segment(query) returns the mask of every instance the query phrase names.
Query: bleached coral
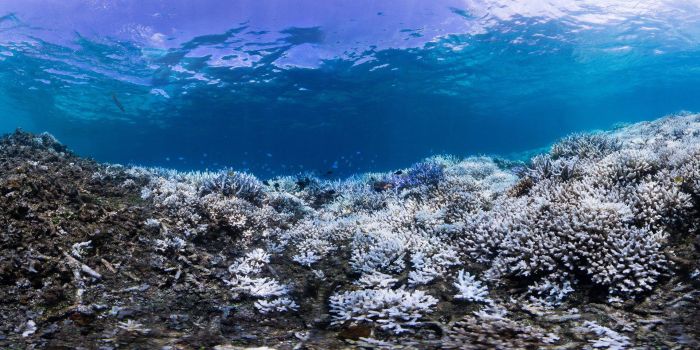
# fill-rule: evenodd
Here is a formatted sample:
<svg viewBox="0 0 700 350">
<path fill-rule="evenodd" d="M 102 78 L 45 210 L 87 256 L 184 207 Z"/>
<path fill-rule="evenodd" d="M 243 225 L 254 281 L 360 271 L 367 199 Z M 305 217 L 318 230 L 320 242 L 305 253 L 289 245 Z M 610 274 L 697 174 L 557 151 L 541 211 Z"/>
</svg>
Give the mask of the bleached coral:
<svg viewBox="0 0 700 350">
<path fill-rule="evenodd" d="M 126 332 L 133 333 L 146 334 L 150 333 L 151 330 L 147 328 L 142 324 L 136 321 L 130 319 L 125 322 L 120 322 L 118 323 L 118 327 L 122 330 Z"/>
<path fill-rule="evenodd" d="M 444 167 L 439 163 L 431 161 L 424 161 L 414 165 L 403 173 L 396 173 L 391 175 L 387 180 L 391 187 L 399 191 L 419 186 L 427 186 L 436 185 L 441 181 L 444 176 Z"/>
<path fill-rule="evenodd" d="M 170 250 L 178 252 L 182 251 L 186 247 L 187 243 L 186 241 L 179 237 L 168 236 L 161 239 L 156 239 L 154 242 L 154 250 L 162 252 L 166 252 Z"/>
<path fill-rule="evenodd" d="M 247 253 L 246 256 L 238 259 L 228 268 L 229 272 L 233 274 L 247 275 L 261 272 L 262 268 L 268 263 L 270 259 L 270 255 L 262 249 L 258 248 Z"/>
<path fill-rule="evenodd" d="M 321 239 L 309 239 L 301 242 L 297 245 L 298 253 L 291 258 L 296 262 L 308 267 L 322 259 L 325 255 L 331 251 L 333 247 L 329 242 Z"/>
<path fill-rule="evenodd" d="M 406 237 L 392 233 L 388 231 L 379 230 L 366 233 L 360 232 L 356 233 L 352 242 L 352 254 L 350 264 L 353 268 L 359 272 L 371 272 L 376 271 L 397 272 L 401 272 L 405 267 L 404 257 L 408 244 Z"/>
<path fill-rule="evenodd" d="M 414 249 L 411 259 L 413 270 L 409 272 L 409 284 L 414 285 L 426 284 L 447 273 L 448 268 L 459 264 L 460 262 L 456 250 L 452 247 L 437 240 L 428 241 L 422 240 L 421 243 L 428 243 L 427 246 L 420 246 Z"/>
<path fill-rule="evenodd" d="M 262 278 L 254 278 L 246 276 L 234 276 L 231 280 L 227 281 L 234 291 L 242 291 L 254 297 L 260 297 L 262 298 L 274 296 L 282 296 L 286 294 L 288 290 L 286 286 L 273 279 L 264 277 Z"/>
<path fill-rule="evenodd" d="M 29 320 L 19 329 L 21 332 L 21 336 L 24 338 L 29 337 L 35 333 L 36 333 L 37 329 L 38 329 L 36 324 L 34 320 Z"/>
<path fill-rule="evenodd" d="M 330 309 L 333 316 L 333 324 L 341 324 L 347 321 L 368 322 L 377 324 L 381 329 L 398 334 L 411 331 L 410 327 L 415 327 L 421 325 L 420 320 L 427 314 L 432 312 L 432 307 L 439 301 L 433 297 L 421 291 L 410 292 L 402 289 L 395 290 L 389 289 L 370 289 L 366 290 L 350 291 L 336 293 L 330 297 Z"/>
<path fill-rule="evenodd" d="M 574 290 L 570 281 L 562 276 L 559 280 L 555 280 L 552 278 L 544 278 L 543 280 L 536 282 L 528 287 L 528 291 L 531 295 L 531 301 L 540 305 L 552 307 L 560 305 L 567 295 L 573 292 Z"/>
<path fill-rule="evenodd" d="M 275 279 L 266 277 L 258 277 L 262 272 L 264 267 L 270 262 L 270 254 L 262 249 L 258 248 L 250 251 L 243 257 L 237 259 L 229 266 L 228 270 L 233 276 L 231 279 L 223 281 L 235 292 L 244 293 L 251 297 L 260 299 L 255 301 L 254 305 L 259 312 L 264 313 L 289 311 L 298 309 L 298 305 L 291 299 L 286 296 L 289 290 L 288 286 L 282 284 Z"/>
<path fill-rule="evenodd" d="M 365 174 L 342 180 L 323 180 L 308 174 L 280 177 L 261 182 L 246 174 L 229 171 L 185 174 L 160 170 L 133 171 L 149 178 L 142 195 L 164 213 L 157 218 L 162 237 L 155 242 L 158 252 L 181 252 L 190 241 L 212 232 L 234 238 L 246 255 L 228 263 L 231 275 L 225 279 L 234 291 L 254 298 L 256 309 L 262 313 L 295 310 L 297 302 L 305 307 L 303 298 L 290 299 L 298 284 L 334 282 L 330 304 L 334 324 L 366 323 L 397 334 L 424 325 L 421 321 L 434 310 L 439 300 L 413 287 L 452 292 L 456 299 L 488 303 L 475 315 L 480 319 L 505 321 L 480 327 L 467 320 L 458 336 L 472 339 L 474 332 L 504 329 L 522 335 L 524 344 L 538 344 L 554 338 L 508 322 L 503 300 L 495 292 L 490 300 L 485 284 L 492 288 L 518 283 L 517 296 L 549 311 L 559 307 L 576 291 L 577 296 L 592 288 L 607 292 L 608 300 L 625 300 L 651 291 L 671 270 L 669 242 L 700 224 L 696 213 L 700 191 L 700 116 L 686 115 L 633 125 L 609 133 L 575 134 L 553 145 L 549 153 L 534 157 L 528 164 L 485 157 L 459 158 L 436 156 L 398 172 Z M 272 255 L 286 270 L 304 271 L 306 278 L 287 285 L 269 267 Z M 465 270 L 479 271 L 480 282 Z M 492 333 L 496 345 L 505 340 Z"/>
<path fill-rule="evenodd" d="M 287 297 L 281 297 L 270 300 L 260 300 L 256 301 L 254 305 L 260 313 L 265 314 L 276 312 L 282 312 L 293 311 L 298 309 L 298 305 L 291 299 Z"/>
<path fill-rule="evenodd" d="M 604 133 L 578 133 L 567 136 L 552 146 L 550 153 L 553 158 L 566 158 L 575 157 L 585 159 L 595 159 L 603 157 L 622 148 L 622 143 L 617 137 Z"/>
<path fill-rule="evenodd" d="M 206 193 L 220 193 L 226 196 L 233 196 L 253 201 L 259 200 L 263 195 L 263 185 L 255 176 L 245 173 L 233 171 L 225 171 L 214 173 L 195 173 L 190 176 L 195 177 L 194 183 L 199 185 L 199 191 Z"/>
<path fill-rule="evenodd" d="M 622 350 L 627 348 L 630 344 L 629 338 L 621 334 L 606 327 L 600 325 L 592 321 L 583 322 L 585 327 L 599 336 L 601 337 L 590 342 L 594 348 L 598 348 L 614 350 Z"/>
<path fill-rule="evenodd" d="M 373 289 L 378 288 L 386 288 L 393 287 L 399 280 L 390 275 L 386 274 L 376 271 L 372 272 L 363 274 L 355 283 L 365 288 Z"/>
<path fill-rule="evenodd" d="M 79 258 L 81 258 L 86 251 L 87 250 L 91 248 L 92 248 L 91 245 L 92 241 L 87 241 L 83 242 L 79 242 L 72 245 L 71 249 L 71 253 L 74 257 Z"/>
<path fill-rule="evenodd" d="M 568 180 L 581 175 L 579 161 L 577 157 L 567 158 L 560 158 L 554 159 L 549 155 L 537 155 L 531 159 L 530 169 L 527 174 L 536 181 L 541 181 L 547 179 L 555 179 Z"/>
<path fill-rule="evenodd" d="M 638 293 L 649 289 L 666 267 L 666 260 L 661 251 L 661 246 L 664 236 L 647 228 L 638 228 L 633 224 L 639 219 L 627 205 L 615 201 L 602 191 L 582 181 L 574 183 L 554 183 L 545 181 L 537 185 L 534 194 L 529 201 L 520 200 L 522 207 L 516 209 L 506 222 L 510 229 L 501 242 L 490 273 L 496 277 L 505 275 L 520 276 L 571 274 L 582 272 L 588 274 L 594 282 L 610 287 L 611 292 L 627 294 Z"/>
<path fill-rule="evenodd" d="M 454 297 L 458 299 L 475 302 L 489 302 L 487 287 L 482 285 L 482 283 L 469 273 L 463 270 L 460 270 L 457 278 L 453 285 L 454 285 L 458 292 Z"/>
</svg>

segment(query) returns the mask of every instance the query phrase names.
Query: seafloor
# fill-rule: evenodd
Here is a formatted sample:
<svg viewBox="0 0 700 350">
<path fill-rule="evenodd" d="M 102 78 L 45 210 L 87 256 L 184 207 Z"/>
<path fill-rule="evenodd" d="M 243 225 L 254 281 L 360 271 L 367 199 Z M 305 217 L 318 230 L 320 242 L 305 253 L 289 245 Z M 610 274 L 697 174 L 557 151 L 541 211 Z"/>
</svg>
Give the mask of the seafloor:
<svg viewBox="0 0 700 350">
<path fill-rule="evenodd" d="M 326 181 L 307 175 L 262 181 L 241 172 L 187 173 L 101 164 L 75 155 L 49 135 L 34 135 L 20 131 L 0 139 L 0 348 L 93 349 L 232 349 L 261 346 L 283 349 L 380 348 L 510 349 L 523 348 L 700 348 L 700 216 L 700 115 L 682 114 L 600 133 L 572 135 L 555 144 L 549 153 L 523 163 L 483 157 L 462 159 L 437 156 L 395 173 L 364 175 L 342 181 Z"/>
</svg>

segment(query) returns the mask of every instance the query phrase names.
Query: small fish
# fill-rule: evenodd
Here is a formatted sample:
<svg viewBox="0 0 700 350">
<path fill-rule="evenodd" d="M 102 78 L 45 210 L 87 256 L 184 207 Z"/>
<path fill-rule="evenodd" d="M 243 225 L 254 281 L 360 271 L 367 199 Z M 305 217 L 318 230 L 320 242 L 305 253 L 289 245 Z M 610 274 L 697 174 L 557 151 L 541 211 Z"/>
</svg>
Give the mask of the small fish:
<svg viewBox="0 0 700 350">
<path fill-rule="evenodd" d="M 394 171 L 394 175 L 402 175 L 403 173 L 404 172 L 400 170 L 395 172 Z"/>
<path fill-rule="evenodd" d="M 117 97 L 116 94 L 117 93 L 112 93 L 112 99 L 114 103 L 120 110 L 123 114 L 125 112 L 125 108 L 124 107 Z"/>
<path fill-rule="evenodd" d="M 682 176 L 678 176 L 674 178 L 673 181 L 680 184 L 684 182 L 684 178 Z"/>
<path fill-rule="evenodd" d="M 382 192 L 390 189 L 394 186 L 389 182 L 383 181 L 378 181 L 373 184 L 373 187 L 376 192 Z"/>
<path fill-rule="evenodd" d="M 265 180 L 261 182 L 266 186 L 270 186 L 270 184 L 268 180 Z"/>
</svg>

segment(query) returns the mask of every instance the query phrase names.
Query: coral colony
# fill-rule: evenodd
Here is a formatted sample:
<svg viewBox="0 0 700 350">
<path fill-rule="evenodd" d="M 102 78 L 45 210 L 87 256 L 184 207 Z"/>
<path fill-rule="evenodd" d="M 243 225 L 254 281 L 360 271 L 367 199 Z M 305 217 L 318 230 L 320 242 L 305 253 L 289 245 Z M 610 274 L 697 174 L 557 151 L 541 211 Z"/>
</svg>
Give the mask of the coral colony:
<svg viewBox="0 0 700 350">
<path fill-rule="evenodd" d="M 461 159 L 437 156 L 397 172 L 367 174 L 340 181 L 321 180 L 311 175 L 273 178 L 263 183 L 251 175 L 234 171 L 181 173 L 159 169 L 112 166 L 99 168 L 94 178 L 124 176 L 122 185 L 140 191 L 142 200 L 158 209 L 139 224 L 152 235 L 139 238 L 150 252 L 149 259 L 177 262 L 177 281 L 193 288 L 221 288 L 229 293 L 218 307 L 229 305 L 235 310 L 247 310 L 267 319 L 284 319 L 311 312 L 322 320 L 308 321 L 305 327 L 347 334 L 357 332 L 344 340 L 358 346 L 389 347 L 393 344 L 414 344 L 419 348 L 535 348 L 576 344 L 581 347 L 618 349 L 631 348 L 643 340 L 638 331 L 652 321 L 625 319 L 613 316 L 656 294 L 660 284 L 673 280 L 682 291 L 698 280 L 697 261 L 679 269 L 673 248 L 697 232 L 700 191 L 700 115 L 684 114 L 620 128 L 614 131 L 568 136 L 526 164 L 481 157 Z M 65 249 L 76 287 L 76 304 L 89 289 L 99 288 L 102 275 L 82 262 L 97 251 L 95 241 L 77 240 Z M 209 264 L 182 271 L 199 247 L 224 235 L 229 242 Z M 115 323 L 116 331 L 139 335 L 153 334 L 156 324 L 130 319 Z M 16 326 L 20 336 L 29 337 L 41 330 L 41 322 L 26 319 Z M 603 306 L 611 317 L 602 319 L 579 309 L 588 302 Z M 686 345 L 698 344 L 686 336 Z"/>
</svg>

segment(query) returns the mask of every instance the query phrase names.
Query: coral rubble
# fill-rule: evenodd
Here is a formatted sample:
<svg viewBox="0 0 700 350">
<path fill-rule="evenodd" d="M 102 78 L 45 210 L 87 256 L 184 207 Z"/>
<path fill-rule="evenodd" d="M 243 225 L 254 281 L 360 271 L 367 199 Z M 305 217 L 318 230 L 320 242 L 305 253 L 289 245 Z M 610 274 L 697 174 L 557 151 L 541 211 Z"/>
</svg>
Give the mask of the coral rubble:
<svg viewBox="0 0 700 350">
<path fill-rule="evenodd" d="M 694 321 L 700 316 L 700 215 L 700 115 L 681 114 L 605 132 L 572 135 L 551 146 L 551 151 L 522 164 L 484 157 L 432 157 L 401 171 L 360 175 L 341 181 L 323 180 L 309 174 L 262 180 L 235 170 L 183 173 L 170 170 L 106 165 L 77 157 L 50 136 L 17 132 L 0 140 L 0 296 L 0 347 L 175 348 L 270 346 L 277 348 L 562 348 L 700 347 L 700 329 Z"/>
</svg>

